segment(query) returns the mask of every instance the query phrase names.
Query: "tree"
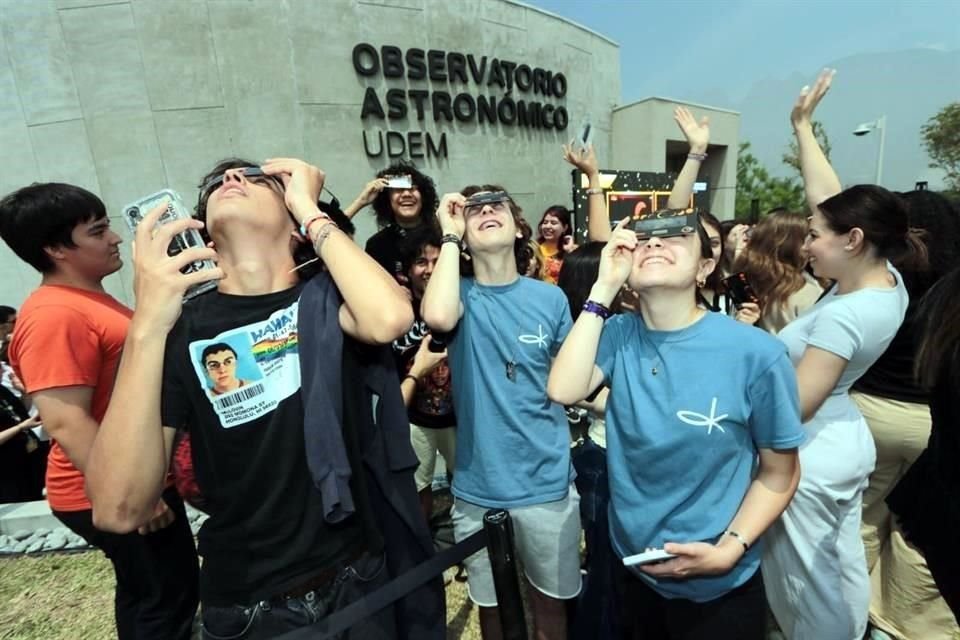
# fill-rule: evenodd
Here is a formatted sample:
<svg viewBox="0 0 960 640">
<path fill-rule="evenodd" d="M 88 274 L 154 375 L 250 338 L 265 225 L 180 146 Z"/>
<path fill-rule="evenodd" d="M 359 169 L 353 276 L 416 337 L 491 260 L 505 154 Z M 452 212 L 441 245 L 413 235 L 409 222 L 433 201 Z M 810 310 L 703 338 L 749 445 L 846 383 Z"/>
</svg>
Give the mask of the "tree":
<svg viewBox="0 0 960 640">
<path fill-rule="evenodd" d="M 960 102 L 954 102 L 947 105 L 931 118 L 921 128 L 924 145 L 932 161 L 928 166 L 942 169 L 946 175 L 945 181 L 948 189 L 952 191 L 960 191 Z"/>
<path fill-rule="evenodd" d="M 799 158 L 799 149 L 795 139 L 791 139 L 787 150 L 782 156 L 782 162 L 793 168 L 799 177 L 801 173 Z M 812 123 L 813 133 L 828 161 L 830 160 L 831 146 L 827 134 L 821 122 L 814 120 Z"/>
<path fill-rule="evenodd" d="M 752 200 L 759 199 L 759 209 L 762 214 L 772 209 L 782 207 L 790 211 L 801 211 L 805 206 L 805 198 L 803 188 L 798 178 L 779 178 L 770 176 L 768 171 L 750 151 L 750 142 L 742 142 L 739 147 L 737 167 L 737 179 L 735 209 L 737 219 L 746 219 L 750 216 Z"/>
</svg>

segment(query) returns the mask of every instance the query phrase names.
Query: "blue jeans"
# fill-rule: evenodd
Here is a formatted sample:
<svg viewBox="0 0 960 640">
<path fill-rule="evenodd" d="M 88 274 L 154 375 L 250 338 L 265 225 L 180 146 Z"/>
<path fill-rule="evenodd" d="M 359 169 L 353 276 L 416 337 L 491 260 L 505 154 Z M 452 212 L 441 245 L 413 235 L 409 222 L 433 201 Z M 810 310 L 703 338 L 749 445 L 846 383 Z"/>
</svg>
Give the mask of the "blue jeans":
<svg viewBox="0 0 960 640">
<path fill-rule="evenodd" d="M 203 640 L 267 640 L 287 632 L 311 625 L 374 591 L 388 581 L 385 556 L 381 553 L 374 555 L 365 553 L 353 563 L 341 569 L 330 585 L 299 597 L 280 600 L 264 600 L 251 605 L 236 605 L 220 607 L 202 606 Z M 388 639 L 395 637 L 395 624 L 392 605 L 374 614 L 367 616 L 356 625 L 339 636 L 343 640 Z"/>
</svg>

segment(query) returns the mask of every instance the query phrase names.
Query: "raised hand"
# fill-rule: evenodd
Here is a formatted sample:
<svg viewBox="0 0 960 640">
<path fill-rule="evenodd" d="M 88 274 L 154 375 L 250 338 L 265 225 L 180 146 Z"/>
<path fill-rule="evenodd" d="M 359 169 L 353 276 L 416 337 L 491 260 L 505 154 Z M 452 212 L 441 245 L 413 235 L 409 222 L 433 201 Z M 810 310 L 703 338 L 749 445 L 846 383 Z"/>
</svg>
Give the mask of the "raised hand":
<svg viewBox="0 0 960 640">
<path fill-rule="evenodd" d="M 299 224 L 317 211 L 317 203 L 326 177 L 322 170 L 301 160 L 292 158 L 272 158 L 266 160 L 261 168 L 265 174 L 279 177 L 285 186 L 284 195 L 285 203 Z"/>
<path fill-rule="evenodd" d="M 593 145 L 591 144 L 585 148 L 579 147 L 573 144 L 567 144 L 562 146 L 564 160 L 578 169 L 584 174 L 590 176 L 599 172 L 598 163 Z"/>
<path fill-rule="evenodd" d="M 446 193 L 441 199 L 437 211 L 437 218 L 443 234 L 454 234 L 461 238 L 463 237 L 465 230 L 465 220 L 463 212 L 466 199 L 464 196 L 458 193 Z"/>
<path fill-rule="evenodd" d="M 196 247 L 187 249 L 172 257 L 168 255 L 167 250 L 174 236 L 190 228 L 199 229 L 203 227 L 203 223 L 195 219 L 180 219 L 154 228 L 168 205 L 164 202 L 150 211 L 137 226 L 132 250 L 134 267 L 134 290 L 137 302 L 134 322 L 145 323 L 149 329 L 166 332 L 172 328 L 181 311 L 183 295 L 190 286 L 211 280 L 221 279 L 225 276 L 220 268 L 204 269 L 187 274 L 179 271 L 190 263 L 205 260 L 218 260 L 216 251 L 208 247 Z"/>
<path fill-rule="evenodd" d="M 812 126 L 812 120 L 813 112 L 830 88 L 833 79 L 836 73 L 835 69 L 825 68 L 818 76 L 813 86 L 803 86 L 791 112 L 791 122 L 794 128 L 807 125 Z"/>
<path fill-rule="evenodd" d="M 691 152 L 698 153 L 704 153 L 708 146 L 710 136 L 709 125 L 709 118 L 705 116 L 698 122 L 691 112 L 686 107 L 678 106 L 674 112 L 674 119 L 684 135 L 689 145 Z"/>
<path fill-rule="evenodd" d="M 626 217 L 618 222 L 601 254 L 598 277 L 595 287 L 600 287 L 601 291 L 595 292 L 603 298 L 600 302 L 608 302 L 612 301 L 628 278 L 632 270 L 634 259 L 634 252 L 638 246 L 638 241 L 635 233 L 625 228 L 631 219 Z"/>
<path fill-rule="evenodd" d="M 362 207 L 368 206 L 375 200 L 377 196 L 388 184 L 388 180 L 385 178 L 375 178 L 375 179 L 367 183 L 361 192 L 357 197 L 356 202 Z"/>
<path fill-rule="evenodd" d="M 561 249 L 566 253 L 570 253 L 576 250 L 578 246 L 575 242 L 572 235 L 565 235 L 562 239 L 562 244 Z"/>
</svg>

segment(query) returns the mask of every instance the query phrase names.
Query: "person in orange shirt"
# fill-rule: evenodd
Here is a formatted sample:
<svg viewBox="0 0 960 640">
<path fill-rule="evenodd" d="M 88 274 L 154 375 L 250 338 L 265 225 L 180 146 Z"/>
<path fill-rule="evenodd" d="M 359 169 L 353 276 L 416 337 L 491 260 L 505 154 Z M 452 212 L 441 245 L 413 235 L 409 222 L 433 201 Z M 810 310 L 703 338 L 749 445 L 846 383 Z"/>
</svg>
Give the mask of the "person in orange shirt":
<svg viewBox="0 0 960 640">
<path fill-rule="evenodd" d="M 91 504 L 85 492 L 84 475 L 89 451 L 108 405 L 132 311 L 104 291 L 102 279 L 122 268 L 119 247 L 122 240 L 111 228 L 103 202 L 92 193 L 73 185 L 45 182 L 20 189 L 0 199 L 0 235 L 13 251 L 42 274 L 41 286 L 31 294 L 21 308 L 9 348 L 10 361 L 43 417 L 44 426 L 53 440 L 46 477 L 48 501 L 56 518 L 110 558 L 116 573 L 115 611 L 118 639 L 188 640 L 198 601 L 198 559 L 183 503 L 172 487 L 165 490 L 151 517 L 135 532 L 121 536 L 94 528 Z"/>
</svg>

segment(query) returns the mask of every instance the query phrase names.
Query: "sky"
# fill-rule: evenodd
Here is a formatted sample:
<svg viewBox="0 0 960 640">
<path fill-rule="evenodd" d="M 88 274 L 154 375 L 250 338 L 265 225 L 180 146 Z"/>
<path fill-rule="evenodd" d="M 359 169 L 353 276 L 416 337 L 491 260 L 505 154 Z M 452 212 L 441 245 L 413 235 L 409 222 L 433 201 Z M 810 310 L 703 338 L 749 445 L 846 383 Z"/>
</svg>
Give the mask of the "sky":
<svg viewBox="0 0 960 640">
<path fill-rule="evenodd" d="M 781 77 L 795 71 L 809 70 L 812 78 L 823 62 L 855 54 L 918 48 L 960 50 L 960 3 L 956 0 L 630 0 L 524 0 L 528 3 L 574 21 L 616 41 L 621 47 L 622 100 L 625 104 L 651 95 L 682 98 L 690 93 L 691 86 L 721 91 L 735 101 L 741 99 L 755 82 L 770 76 Z"/>
</svg>

